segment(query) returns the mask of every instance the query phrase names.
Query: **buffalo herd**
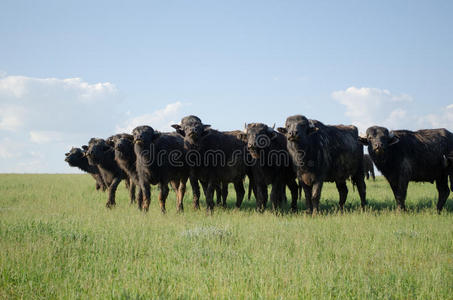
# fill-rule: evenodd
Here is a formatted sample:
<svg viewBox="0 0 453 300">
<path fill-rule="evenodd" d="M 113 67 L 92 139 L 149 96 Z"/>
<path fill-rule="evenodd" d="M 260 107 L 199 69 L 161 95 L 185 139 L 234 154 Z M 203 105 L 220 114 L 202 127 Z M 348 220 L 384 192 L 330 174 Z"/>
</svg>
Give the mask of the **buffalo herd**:
<svg viewBox="0 0 453 300">
<path fill-rule="evenodd" d="M 342 125 L 326 125 L 319 121 L 296 115 L 287 118 L 284 127 L 275 128 L 261 123 L 246 123 L 243 131 L 221 131 L 213 129 L 196 116 L 191 115 L 183 118 L 180 124 L 172 125 L 176 132 L 160 132 L 147 125 L 137 127 L 130 133 L 117 134 L 106 139 L 94 138 L 80 148 L 72 148 L 66 155 L 65 161 L 70 165 L 90 174 L 96 181 L 96 189 L 108 192 L 107 208 L 115 205 L 115 192 L 120 182 L 124 180 L 132 203 L 136 202 L 141 210 L 148 211 L 151 200 L 151 185 L 159 186 L 158 199 L 162 213 L 166 211 L 165 203 L 171 188 L 176 194 L 178 212 L 183 210 L 183 201 L 188 179 L 192 187 L 194 209 L 200 208 L 200 189 L 204 191 L 208 211 L 212 212 L 217 196 L 217 204 L 225 206 L 228 193 L 228 184 L 233 183 L 236 194 L 236 207 L 240 207 L 245 196 L 244 179 L 249 178 L 248 197 L 254 193 L 257 211 L 265 210 L 269 198 L 274 211 L 286 202 L 286 187 L 290 189 L 292 210 L 297 211 L 297 201 L 303 190 L 307 209 L 310 213 L 318 213 L 323 182 L 335 182 L 339 195 L 339 207 L 342 211 L 348 195 L 346 180 L 350 180 L 359 193 L 362 209 L 367 205 L 365 177 L 375 179 L 374 164 L 388 181 L 395 197 L 398 208 L 404 210 L 409 181 L 436 183 L 438 194 L 437 211 L 441 211 L 453 186 L 453 134 L 445 129 L 428 129 L 416 131 L 400 130 L 390 131 L 385 127 L 374 126 L 367 129 L 365 136 L 359 136 L 357 127 Z M 363 145 L 368 147 L 368 155 L 363 153 Z M 450 177 L 450 189 L 447 183 Z"/>
</svg>

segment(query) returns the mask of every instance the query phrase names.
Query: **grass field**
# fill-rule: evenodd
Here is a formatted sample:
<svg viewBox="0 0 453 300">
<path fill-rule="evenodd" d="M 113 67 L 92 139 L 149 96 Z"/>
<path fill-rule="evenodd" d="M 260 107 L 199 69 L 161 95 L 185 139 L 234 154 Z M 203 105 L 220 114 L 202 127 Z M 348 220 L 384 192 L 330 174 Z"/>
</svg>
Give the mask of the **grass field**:
<svg viewBox="0 0 453 300">
<path fill-rule="evenodd" d="M 175 298 L 268 298 L 273 299 L 320 298 L 453 299 L 453 202 L 451 195 L 441 216 L 435 212 L 437 197 L 435 186 L 430 184 L 410 184 L 407 202 L 409 213 L 398 213 L 388 184 L 381 177 L 375 182 L 367 182 L 370 209 L 366 212 L 360 212 L 358 193 L 351 188 L 344 215 L 336 212 L 338 198 L 336 190 L 332 184 L 325 185 L 322 197 L 323 214 L 312 218 L 304 213 L 275 215 L 270 212 L 256 213 L 254 200 L 245 203 L 241 209 L 216 209 L 212 216 L 207 216 L 205 210 L 194 211 L 191 206 L 191 188 L 185 196 L 185 213 L 177 214 L 175 208 L 175 194 L 170 192 L 166 215 L 161 215 L 154 188 L 150 212 L 146 214 L 129 205 L 125 188 L 121 185 L 117 195 L 117 207 L 111 210 L 105 209 L 106 194 L 95 191 L 93 179 L 86 175 L 0 175 L 0 299 L 17 298 L 105 298 L 120 299 Z M 230 188 L 229 207 L 233 207 L 235 193 Z"/>
</svg>

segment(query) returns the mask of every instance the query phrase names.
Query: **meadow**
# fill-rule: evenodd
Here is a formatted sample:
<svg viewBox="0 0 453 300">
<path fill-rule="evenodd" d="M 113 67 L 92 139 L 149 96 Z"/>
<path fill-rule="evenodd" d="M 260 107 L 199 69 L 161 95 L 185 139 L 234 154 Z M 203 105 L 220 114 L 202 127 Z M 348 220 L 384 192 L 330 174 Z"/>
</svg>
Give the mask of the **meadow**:
<svg viewBox="0 0 453 300">
<path fill-rule="evenodd" d="M 255 212 L 255 200 L 245 200 L 241 209 L 234 209 L 234 189 L 230 188 L 228 209 L 215 208 L 215 214 L 208 216 L 205 210 L 194 211 L 191 205 L 192 197 L 190 187 L 185 195 L 185 213 L 177 214 L 175 207 L 175 194 L 170 191 L 166 215 L 161 214 L 158 205 L 156 187 L 153 191 L 150 212 L 145 214 L 129 204 L 126 188 L 121 184 L 117 194 L 117 206 L 110 210 L 105 208 L 106 194 L 94 190 L 94 180 L 88 175 L 5 175 L 0 175 L 0 299 L 18 298 L 31 299 L 51 298 L 130 299 L 167 298 L 226 299 L 301 299 L 351 298 L 370 299 L 453 299 L 453 201 L 451 195 L 441 215 L 436 213 L 437 193 L 434 185 L 411 183 L 409 187 L 406 213 L 396 212 L 394 198 L 387 183 L 380 176 L 375 182 L 367 181 L 369 208 L 364 212 L 360 210 L 358 193 L 349 185 L 349 195 L 344 213 L 337 212 L 338 194 L 333 184 L 325 184 L 321 201 L 322 213 L 314 217 L 305 214 L 303 201 L 299 201 L 300 213 L 293 214 L 284 209 L 281 214 Z"/>
</svg>

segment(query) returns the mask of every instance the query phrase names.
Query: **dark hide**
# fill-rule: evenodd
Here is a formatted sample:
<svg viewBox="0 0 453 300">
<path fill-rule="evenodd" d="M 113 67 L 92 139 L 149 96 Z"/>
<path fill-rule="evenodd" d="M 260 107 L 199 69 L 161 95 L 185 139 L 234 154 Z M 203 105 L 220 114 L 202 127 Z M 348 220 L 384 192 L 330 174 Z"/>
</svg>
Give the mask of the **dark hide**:
<svg viewBox="0 0 453 300">
<path fill-rule="evenodd" d="M 185 148 L 189 151 L 188 155 L 199 158 L 198 162 L 192 161 L 190 165 L 192 174 L 202 183 L 205 193 L 208 211 L 212 211 L 214 206 L 213 196 L 215 188 L 219 186 L 227 187 L 228 182 L 233 182 L 237 196 L 236 206 L 240 207 L 245 193 L 243 182 L 247 170 L 243 158 L 245 150 L 245 146 L 243 142 L 233 134 L 229 134 L 210 129 L 210 125 L 203 124 L 199 118 L 194 115 L 183 118 L 180 125 L 172 125 L 176 130 L 177 133 L 184 137 Z M 228 191 L 225 187 L 222 192 Z"/>
<path fill-rule="evenodd" d="M 126 173 L 134 185 L 138 187 L 138 197 L 137 195 L 138 203 L 138 208 L 142 210 L 143 198 L 142 191 L 140 187 L 139 179 L 138 174 L 136 170 L 136 156 L 134 150 L 133 136 L 129 136 L 113 138 L 113 142 L 115 151 L 115 160 L 120 168 Z"/>
<path fill-rule="evenodd" d="M 398 130 L 391 132 L 386 128 L 382 127 L 374 126 L 367 129 L 366 136 L 359 139 L 363 144 L 368 145 L 368 151 L 378 170 L 382 173 L 389 183 L 394 194 L 398 207 L 404 210 L 408 184 L 410 181 L 421 182 L 436 182 L 436 186 L 438 191 L 438 199 L 437 208 L 440 213 L 449 195 L 448 180 L 448 171 L 446 167 L 446 157 L 453 149 L 453 137 L 452 133 L 445 129 L 429 129 L 416 131 Z"/>
<path fill-rule="evenodd" d="M 148 211 L 149 207 L 151 193 L 149 185 L 160 185 L 160 190 L 159 199 L 161 211 L 165 213 L 165 202 L 169 192 L 168 183 L 172 183 L 173 188 L 177 191 L 177 203 L 178 211 L 183 211 L 183 200 L 185 192 L 187 179 L 189 178 L 190 170 L 187 166 L 185 160 L 185 152 L 183 139 L 179 136 L 175 134 L 167 134 L 154 131 L 152 127 L 146 126 L 139 126 L 133 130 L 134 142 L 134 149 L 137 159 L 136 164 L 136 168 L 144 198 L 143 208 Z"/>
<path fill-rule="evenodd" d="M 72 148 L 69 152 L 65 154 L 65 161 L 72 167 L 76 167 L 85 172 L 90 174 L 94 178 L 96 182 L 96 190 L 102 189 L 102 191 L 106 191 L 107 187 L 103 180 L 99 170 L 96 165 L 90 165 L 86 156 L 85 155 L 85 150 L 78 148 Z"/>
<path fill-rule="evenodd" d="M 305 117 L 300 115 L 296 115 L 287 118 L 285 128 L 277 128 L 281 133 L 285 134 L 288 141 L 288 150 L 291 156 L 297 176 L 303 186 L 307 204 L 307 208 L 312 212 L 319 211 L 319 201 L 324 181 L 335 182 L 340 196 L 340 209 L 342 209 L 346 200 L 348 191 L 346 184 L 346 180 L 351 177 L 353 183 L 357 186 L 361 200 L 362 207 L 366 206 L 366 186 L 364 181 L 363 164 L 363 146 L 357 141 L 358 137 L 358 129 L 354 126 L 346 126 L 342 125 L 330 126 L 315 120 L 309 120 Z"/>
<path fill-rule="evenodd" d="M 367 181 L 370 177 L 370 173 L 373 180 L 374 181 L 375 181 L 375 177 L 374 166 L 373 162 L 369 154 L 364 154 L 364 173 L 366 177 Z"/>
<path fill-rule="evenodd" d="M 89 163 L 97 166 L 104 181 L 108 187 L 108 200 L 106 206 L 110 208 L 115 205 L 115 196 L 116 190 L 122 179 L 129 183 L 129 179 L 124 171 L 123 172 L 114 159 L 114 150 L 105 140 L 101 139 L 96 139 L 92 138 L 89 143 L 86 153 L 87 158 Z M 133 194 L 130 194 L 131 198 Z"/>
<path fill-rule="evenodd" d="M 251 168 L 252 172 L 252 187 L 255 191 L 257 202 L 257 208 L 261 211 L 265 209 L 267 203 L 268 195 L 267 189 L 268 185 L 272 186 L 270 198 L 274 211 L 281 203 L 286 202 L 286 184 L 290 189 L 292 197 L 291 207 L 295 212 L 297 209 L 298 187 L 296 180 L 296 173 L 293 171 L 289 154 L 287 150 L 287 142 L 284 136 L 266 125 L 261 123 L 253 123 L 246 125 L 245 131 L 242 134 L 242 138 L 247 142 L 247 149 L 253 159 Z"/>
</svg>

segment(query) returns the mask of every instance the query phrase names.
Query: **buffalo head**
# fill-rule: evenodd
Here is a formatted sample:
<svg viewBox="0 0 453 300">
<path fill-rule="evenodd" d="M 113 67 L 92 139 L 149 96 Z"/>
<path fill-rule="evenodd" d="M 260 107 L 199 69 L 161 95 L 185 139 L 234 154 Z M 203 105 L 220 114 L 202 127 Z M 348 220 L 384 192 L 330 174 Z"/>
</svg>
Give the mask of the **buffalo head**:
<svg viewBox="0 0 453 300">
<path fill-rule="evenodd" d="M 294 115 L 296 116 L 291 116 L 287 118 L 285 123 L 285 127 L 280 127 L 276 130 L 285 135 L 290 142 L 296 142 L 307 139 L 306 138 L 319 130 L 313 123 L 312 121 L 308 120 L 305 116 L 299 115 Z"/>
<path fill-rule="evenodd" d="M 65 161 L 72 167 L 76 167 L 81 165 L 85 162 L 86 164 L 86 159 L 84 151 L 82 149 L 73 147 L 69 152 L 65 153 Z"/>
<path fill-rule="evenodd" d="M 116 138 L 114 142 L 115 156 L 119 156 L 121 158 L 135 157 L 134 149 L 134 145 L 133 141 L 129 138 L 121 137 L 123 138 Z"/>
<path fill-rule="evenodd" d="M 359 136 L 359 140 L 363 145 L 367 145 L 369 152 L 372 152 L 378 155 L 382 154 L 389 147 L 399 142 L 399 137 L 395 136 L 393 132 L 384 127 L 374 126 L 368 128 L 365 136 Z"/>
<path fill-rule="evenodd" d="M 202 123 L 201 119 L 195 116 L 191 115 L 183 118 L 180 125 L 176 124 L 172 125 L 172 127 L 177 130 L 175 131 L 179 134 L 184 137 L 184 139 L 188 144 L 193 145 L 198 145 L 199 140 L 204 136 L 208 134 L 209 132 L 210 125 L 204 124 Z"/>
<path fill-rule="evenodd" d="M 88 148 L 85 153 L 86 157 L 88 158 L 88 162 L 93 165 L 101 163 L 106 157 L 107 154 L 108 156 L 113 149 L 104 139 L 96 139 L 92 138 L 89 143 Z"/>
<path fill-rule="evenodd" d="M 153 129 L 152 127 L 144 125 L 145 126 L 139 126 L 134 129 L 133 128 L 132 134 L 133 138 L 133 142 L 135 145 L 140 147 L 152 145 L 153 141 L 160 137 L 161 134 Z"/>
<path fill-rule="evenodd" d="M 273 127 L 268 127 L 267 125 L 260 123 L 252 123 L 248 124 L 245 124 L 245 128 L 243 132 L 240 137 L 247 143 L 247 148 L 253 158 L 258 159 L 260 156 L 260 152 L 261 152 L 270 146 L 272 140 L 276 138 L 278 134 Z"/>
</svg>

